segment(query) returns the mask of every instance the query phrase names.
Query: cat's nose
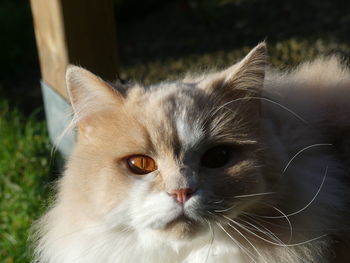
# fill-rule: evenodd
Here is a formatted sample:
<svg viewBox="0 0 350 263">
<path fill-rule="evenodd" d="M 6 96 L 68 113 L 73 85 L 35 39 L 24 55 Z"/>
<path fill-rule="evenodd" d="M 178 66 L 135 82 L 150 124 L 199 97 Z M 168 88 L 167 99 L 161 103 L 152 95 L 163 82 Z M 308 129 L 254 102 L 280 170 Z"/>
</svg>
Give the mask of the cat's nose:
<svg viewBox="0 0 350 263">
<path fill-rule="evenodd" d="M 193 189 L 189 188 L 181 188 L 183 189 L 179 189 L 173 190 L 169 192 L 168 193 L 176 199 L 179 203 L 183 204 L 190 198 L 194 191 Z"/>
</svg>

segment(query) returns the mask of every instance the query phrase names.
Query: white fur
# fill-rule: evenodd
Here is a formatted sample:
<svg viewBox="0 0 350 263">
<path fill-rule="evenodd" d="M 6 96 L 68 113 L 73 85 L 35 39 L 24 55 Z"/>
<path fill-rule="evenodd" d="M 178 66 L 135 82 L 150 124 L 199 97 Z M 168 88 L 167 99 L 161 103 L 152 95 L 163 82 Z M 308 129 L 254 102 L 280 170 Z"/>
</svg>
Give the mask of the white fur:
<svg viewBox="0 0 350 263">
<path fill-rule="evenodd" d="M 241 256 L 238 248 L 231 243 L 226 237 L 216 238 L 214 243 L 210 244 L 213 235 L 209 230 L 201 236 L 190 240 L 179 240 L 158 234 L 157 230 L 164 228 L 165 224 L 178 216 L 182 209 L 170 196 L 163 193 L 157 194 L 148 194 L 148 178 L 135 184 L 130 198 L 111 211 L 103 222 L 92 222 L 79 224 L 79 229 L 72 230 L 64 224 L 54 222 L 63 213 L 61 205 L 56 207 L 42 220 L 49 223 L 46 227 L 48 231 L 37 248 L 40 258 L 39 262 L 52 263 L 94 263 L 98 262 L 111 263 L 141 262 L 148 263 L 168 262 L 172 263 L 181 262 L 196 263 L 233 262 L 237 263 L 241 262 Z M 195 202 L 196 198 L 186 204 L 190 210 Z"/>
<path fill-rule="evenodd" d="M 178 134 L 180 140 L 182 145 L 185 149 L 189 149 L 199 143 L 203 136 L 203 132 L 201 131 L 200 127 L 196 127 L 193 123 L 191 126 L 185 118 L 185 116 L 181 117 L 176 119 L 176 126 Z"/>
</svg>

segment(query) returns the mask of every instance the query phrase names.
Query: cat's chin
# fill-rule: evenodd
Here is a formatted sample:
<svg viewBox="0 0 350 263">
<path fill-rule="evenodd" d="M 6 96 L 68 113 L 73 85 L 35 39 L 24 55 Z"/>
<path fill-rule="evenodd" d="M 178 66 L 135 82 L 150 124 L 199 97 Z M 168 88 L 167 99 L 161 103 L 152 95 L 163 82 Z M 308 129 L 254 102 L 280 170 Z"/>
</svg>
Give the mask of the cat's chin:
<svg viewBox="0 0 350 263">
<path fill-rule="evenodd" d="M 138 240 L 142 247 L 151 249 L 158 248 L 165 245 L 165 247 L 169 246 L 178 251 L 184 248 L 188 248 L 189 245 L 197 242 L 201 242 L 203 239 L 208 240 L 210 235 L 210 231 L 201 224 L 192 222 L 179 218 L 168 224 L 165 228 L 161 229 L 157 229 L 149 228 L 141 230 L 138 234 Z"/>
<path fill-rule="evenodd" d="M 157 231 L 162 235 L 166 235 L 172 237 L 170 238 L 180 239 L 182 240 L 196 237 L 202 234 L 207 230 L 204 226 L 204 225 L 192 219 L 191 219 L 184 215 L 182 215 L 167 223 L 166 226 L 162 229 L 158 229 Z"/>
</svg>

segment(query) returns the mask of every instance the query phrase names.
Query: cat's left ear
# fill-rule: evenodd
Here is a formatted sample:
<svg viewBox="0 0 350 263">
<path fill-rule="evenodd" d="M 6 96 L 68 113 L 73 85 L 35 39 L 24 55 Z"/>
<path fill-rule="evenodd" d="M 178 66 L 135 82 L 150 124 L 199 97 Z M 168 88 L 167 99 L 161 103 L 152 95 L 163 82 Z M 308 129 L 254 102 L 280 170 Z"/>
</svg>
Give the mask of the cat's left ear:
<svg viewBox="0 0 350 263">
<path fill-rule="evenodd" d="M 84 128 L 84 126 L 93 126 L 99 118 L 109 114 L 101 114 L 102 112 L 107 113 L 121 107 L 124 101 L 123 96 L 106 82 L 89 71 L 77 66 L 70 65 L 67 69 L 66 78 L 67 89 L 74 113 L 74 117 L 73 119 L 76 125 L 80 128 Z"/>
<path fill-rule="evenodd" d="M 264 82 L 267 55 L 266 44 L 263 42 L 258 45 L 248 53 L 244 59 L 230 67 L 218 73 L 214 78 L 211 83 L 207 83 L 206 89 L 218 95 L 220 94 L 222 98 L 229 99 L 234 99 L 240 97 L 249 97 L 259 96 Z"/>
</svg>

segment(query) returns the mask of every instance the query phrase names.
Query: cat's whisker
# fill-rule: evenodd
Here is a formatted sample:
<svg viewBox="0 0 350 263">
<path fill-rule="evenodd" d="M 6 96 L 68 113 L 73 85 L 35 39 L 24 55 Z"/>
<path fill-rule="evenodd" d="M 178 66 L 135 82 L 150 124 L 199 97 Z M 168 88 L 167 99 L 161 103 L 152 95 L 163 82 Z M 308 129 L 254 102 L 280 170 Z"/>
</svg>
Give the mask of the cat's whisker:
<svg viewBox="0 0 350 263">
<path fill-rule="evenodd" d="M 279 238 L 278 238 L 276 234 L 275 234 L 269 229 L 258 222 L 252 218 L 249 219 L 255 221 L 255 223 L 260 225 L 266 232 L 260 229 L 260 228 L 253 224 L 245 220 L 241 219 L 240 220 L 247 224 L 251 225 L 253 227 L 258 231 L 265 234 L 266 235 L 272 240 L 277 242 L 278 243 L 285 245 L 285 243 Z M 300 258 L 295 251 L 294 251 L 288 247 L 285 248 L 289 250 L 288 251 L 296 257 L 300 259 Z M 291 243 L 291 241 L 292 233 L 289 239 L 288 243 Z M 247 227 L 246 225 L 245 227 Z M 303 261 L 302 259 L 301 261 Z"/>
<path fill-rule="evenodd" d="M 221 200 L 213 202 L 211 203 L 218 204 L 224 202 L 224 199 L 221 199 Z"/>
<path fill-rule="evenodd" d="M 212 237 L 211 238 L 210 243 L 206 257 L 205 263 L 206 262 L 207 262 L 209 258 L 210 253 L 215 237 L 214 231 L 212 225 L 211 227 L 211 222 L 206 219 L 205 220 L 208 224 Z"/>
<path fill-rule="evenodd" d="M 260 257 L 262 259 L 263 257 L 261 253 L 259 251 L 252 243 L 249 239 L 236 228 L 233 226 L 229 224 L 228 225 L 232 228 L 248 242 L 248 243 Z"/>
<path fill-rule="evenodd" d="M 260 239 L 268 243 L 275 245 L 281 246 L 285 246 L 285 245 L 283 242 L 282 244 L 271 241 L 260 236 L 254 232 L 248 229 L 243 225 L 226 216 L 223 215 L 223 217 L 229 221 L 228 225 L 233 228 L 234 228 L 231 224 L 231 223 L 235 224 L 239 227 L 246 231 L 247 232 Z"/>
<path fill-rule="evenodd" d="M 230 235 L 226 229 L 218 222 L 216 222 L 216 223 L 220 229 L 222 229 L 225 234 L 242 250 L 254 263 L 257 263 L 252 254 L 252 253 L 239 243 L 236 239 L 231 236 L 233 235 Z"/>
<path fill-rule="evenodd" d="M 245 225 L 240 224 L 232 219 L 228 217 L 223 215 L 223 217 L 229 221 L 228 225 L 230 225 L 232 227 L 230 224 L 230 222 L 235 224 L 240 227 L 244 230 L 248 232 L 249 233 L 253 234 L 254 233 L 254 237 L 255 236 L 263 240 L 264 240 L 263 238 L 256 234 L 256 233 L 248 231 L 250 230 L 248 229 L 244 226 Z M 283 246 L 285 245 L 283 242 L 279 245 L 283 245 Z M 271 242 L 273 241 L 268 241 Z"/>
<path fill-rule="evenodd" d="M 241 219 L 243 218 L 237 218 L 242 221 L 244 221 L 242 222 L 251 226 L 259 232 L 264 234 L 269 237 L 272 241 L 277 241 L 275 242 L 282 244 L 280 245 L 284 245 L 287 250 L 297 258 L 300 259 L 300 262 L 304 262 L 304 261 L 295 251 L 291 249 L 287 246 L 285 246 L 285 244 L 279 237 L 268 228 L 259 222 L 259 221 L 263 221 L 266 225 L 266 223 L 271 225 L 273 226 L 282 227 L 282 226 L 274 224 L 270 222 L 264 220 L 260 218 L 255 218 L 254 216 L 245 214 L 243 212 L 242 216 L 247 217 L 249 220 L 254 222 L 256 224 L 253 224 L 248 221 Z M 262 230 L 256 225 L 259 225 L 263 230 Z M 248 227 L 245 225 L 247 228 L 252 230 L 252 229 Z M 288 241 L 289 244 L 292 241 Z"/>
<path fill-rule="evenodd" d="M 252 226 L 260 232 L 264 232 L 264 234 L 265 234 L 274 241 L 283 245 L 285 245 L 285 243 L 274 233 L 269 229 L 258 222 L 251 218 L 249 219 L 255 221 L 255 223 L 259 224 L 259 226 L 266 230 L 266 232 L 262 230 L 255 225 L 249 222 L 242 219 L 241 220 L 247 224 L 251 225 Z M 288 247 L 285 248 L 289 251 L 289 252 L 295 256 L 300 259 L 300 258 L 295 251 L 294 251 Z M 301 262 L 303 261 L 302 259 Z M 245 227 L 247 227 L 246 225 Z"/>
<path fill-rule="evenodd" d="M 234 198 L 232 197 L 227 197 L 223 198 L 219 199 L 221 200 L 214 201 L 210 201 L 206 203 L 207 207 L 206 211 L 221 212 L 221 211 L 223 212 L 227 210 L 229 210 L 234 207 L 228 208 L 227 209 L 227 205 L 232 203 Z"/>
<path fill-rule="evenodd" d="M 269 229 L 264 226 L 252 218 L 249 219 L 255 221 L 255 223 L 259 224 L 260 226 L 261 227 L 267 231 L 264 231 L 260 229 L 260 228 L 253 224 L 247 221 L 240 218 L 236 218 L 242 221 L 246 224 L 248 224 L 258 231 L 258 232 L 262 233 L 266 235 L 273 240 L 282 245 L 285 245 L 285 243 L 279 238 Z M 303 261 L 303 259 L 301 259 L 297 253 L 288 247 L 286 247 L 287 250 L 297 258 L 302 260 L 301 261 L 302 263 Z M 250 229 L 252 228 L 248 227 L 245 225 L 246 228 Z"/>
<path fill-rule="evenodd" d="M 288 224 L 290 231 L 290 235 L 288 243 L 290 243 L 292 239 L 293 235 L 293 228 L 291 222 L 289 218 L 283 211 L 272 205 L 268 204 L 264 202 L 259 202 L 262 203 L 265 205 L 269 206 L 281 214 L 282 214 L 282 218 L 285 218 Z"/>
<path fill-rule="evenodd" d="M 216 220 L 219 218 L 219 215 L 213 213 L 208 210 L 207 209 L 207 213 L 208 213 L 213 217 L 211 219 L 215 221 Z"/>
<path fill-rule="evenodd" d="M 322 235 L 305 241 L 297 243 L 289 244 L 282 244 L 274 242 L 262 237 L 250 230 L 245 227 L 241 224 L 232 220 L 231 218 L 225 217 L 227 219 L 232 223 L 235 224 L 243 229 L 247 232 L 260 239 L 270 244 L 283 247 L 293 247 L 309 243 L 327 236 L 328 235 Z"/>
<path fill-rule="evenodd" d="M 313 197 L 305 206 L 298 210 L 294 212 L 287 214 L 286 214 L 282 216 L 270 216 L 258 215 L 254 214 L 254 216 L 263 218 L 272 219 L 277 219 L 281 218 L 290 217 L 296 215 L 300 213 L 306 209 L 314 202 L 318 195 L 321 191 L 327 176 L 328 170 L 328 166 L 327 166 L 321 183 L 317 191 Z M 247 214 L 249 214 L 248 212 Z"/>
<path fill-rule="evenodd" d="M 268 229 L 262 225 L 260 224 L 259 224 L 264 230 L 261 229 L 257 226 L 253 224 L 248 221 L 244 220 L 241 218 L 237 218 L 236 220 L 242 221 L 242 224 L 247 224 L 250 226 L 245 225 L 245 227 L 253 231 L 258 231 L 258 232 L 263 234 L 273 239 L 278 242 L 283 243 L 270 229 Z M 255 223 L 257 223 L 256 220 Z M 251 218 L 250 219 L 251 221 Z"/>
<path fill-rule="evenodd" d="M 243 214 L 241 215 L 247 218 L 251 221 L 252 221 L 256 224 L 257 224 L 265 230 L 266 230 L 266 232 L 271 234 L 276 238 L 280 240 L 277 236 L 277 235 L 272 232 L 269 228 L 261 223 L 262 222 L 266 224 L 268 224 L 272 226 L 280 228 L 284 228 L 284 227 L 278 224 L 275 224 L 268 221 L 264 220 L 260 218 L 257 218 L 251 215 Z M 253 226 L 253 227 L 257 227 L 257 226 L 253 224 L 246 220 L 243 220 L 241 217 L 240 220 L 241 220 Z"/>
<path fill-rule="evenodd" d="M 265 223 L 266 224 L 276 227 L 285 229 L 286 227 L 280 225 L 267 220 L 263 220 L 265 219 L 263 218 L 259 215 L 251 213 L 249 213 L 242 211 L 241 214 L 243 216 L 245 216 L 251 219 L 259 220 L 260 221 Z"/>
<path fill-rule="evenodd" d="M 243 218 L 237 218 L 237 220 L 244 221 L 242 222 L 248 224 L 253 227 L 253 229 L 250 227 L 244 226 L 247 228 L 254 231 L 257 231 L 266 235 L 278 242 L 282 244 L 284 244 L 284 242 L 283 242 L 269 229 L 260 224 L 258 224 L 266 230 L 266 231 L 260 229 L 260 228 L 253 224 L 247 221 L 242 219 Z M 232 218 L 224 217 L 225 218 L 230 221 L 231 219 Z M 250 219 L 251 221 L 251 218 Z"/>
<path fill-rule="evenodd" d="M 234 198 L 238 198 L 253 197 L 257 196 L 268 195 L 274 194 L 277 192 L 266 192 L 262 193 L 257 193 L 242 195 L 238 195 L 234 196 Z"/>
<path fill-rule="evenodd" d="M 260 196 L 267 195 L 275 194 L 277 192 L 265 192 L 263 193 L 258 193 L 242 195 L 238 195 L 233 197 L 234 198 L 244 198 Z M 218 209 L 212 211 L 219 213 L 220 213 L 229 211 L 234 208 L 238 206 L 237 205 L 238 204 L 233 205 L 227 208 L 223 209 Z"/>
<path fill-rule="evenodd" d="M 226 212 L 238 206 L 237 205 L 237 204 L 234 205 L 228 208 L 224 209 L 218 209 L 214 210 L 214 212 L 219 213 Z"/>
<path fill-rule="evenodd" d="M 318 195 L 321 191 L 322 189 L 327 176 L 328 170 L 328 166 L 327 166 L 321 183 L 317 191 L 313 197 L 307 205 L 306 205 L 302 208 L 297 211 L 296 211 L 292 213 L 287 214 L 286 216 L 288 217 L 296 215 L 300 213 L 306 209 L 314 202 Z"/>
<path fill-rule="evenodd" d="M 214 201 L 210 201 L 206 202 L 206 205 L 210 206 L 219 207 L 226 205 L 224 204 L 227 203 L 231 202 L 231 198 L 230 200 L 220 199 L 222 200 Z"/>
<path fill-rule="evenodd" d="M 244 100 L 257 99 L 261 100 L 266 101 L 277 106 L 278 106 L 288 112 L 294 116 L 306 125 L 311 126 L 309 122 L 307 121 L 295 112 L 287 107 L 271 99 L 263 97 L 250 96 L 248 97 L 244 97 L 235 99 L 225 103 L 218 107 L 214 107 L 215 111 L 210 114 L 213 116 L 219 111 L 223 108 L 232 103 L 235 102 Z"/>
<path fill-rule="evenodd" d="M 259 221 L 263 222 L 267 224 L 281 228 L 286 228 L 282 226 L 268 221 L 258 217 L 256 217 L 252 214 L 250 214 L 250 215 L 243 212 L 242 212 L 241 216 L 242 216 L 246 217 L 263 227 L 262 224 L 259 223 Z M 303 228 L 294 226 L 293 229 L 296 230 L 296 229 L 302 231 L 310 231 L 319 232 L 325 229 L 323 229 L 316 227 L 311 227 Z M 350 230 L 350 227 L 345 227 L 343 228 L 326 228 L 326 230 L 333 231 L 347 230 L 346 231 Z"/>
<path fill-rule="evenodd" d="M 282 174 L 284 174 L 288 168 L 295 158 L 299 156 L 302 153 L 307 150 L 311 148 L 323 146 L 333 146 L 333 144 L 327 143 L 319 143 L 317 144 L 313 144 L 306 147 L 305 147 L 297 152 L 288 162 L 283 170 Z"/>
</svg>

